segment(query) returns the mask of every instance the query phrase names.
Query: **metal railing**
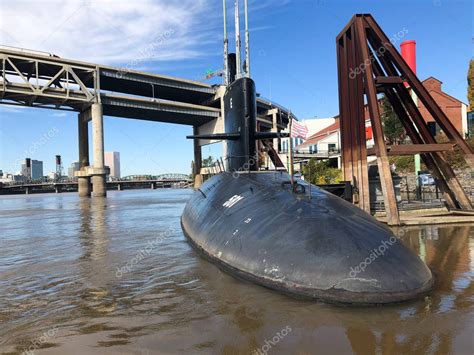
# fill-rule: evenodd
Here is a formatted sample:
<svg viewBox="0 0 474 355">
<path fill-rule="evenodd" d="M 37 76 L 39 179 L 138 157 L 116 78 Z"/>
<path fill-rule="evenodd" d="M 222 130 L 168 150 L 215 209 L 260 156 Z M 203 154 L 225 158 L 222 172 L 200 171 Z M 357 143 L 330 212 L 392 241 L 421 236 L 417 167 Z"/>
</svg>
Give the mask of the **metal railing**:
<svg viewBox="0 0 474 355">
<path fill-rule="evenodd" d="M 318 151 L 311 152 L 309 151 L 303 151 L 297 150 L 293 151 L 294 156 L 301 155 L 307 156 L 322 157 L 330 157 L 339 155 L 341 153 L 340 149 L 332 149 L 334 150 Z M 278 152 L 280 153 L 278 154 L 288 154 L 288 150 L 282 150 Z"/>
</svg>

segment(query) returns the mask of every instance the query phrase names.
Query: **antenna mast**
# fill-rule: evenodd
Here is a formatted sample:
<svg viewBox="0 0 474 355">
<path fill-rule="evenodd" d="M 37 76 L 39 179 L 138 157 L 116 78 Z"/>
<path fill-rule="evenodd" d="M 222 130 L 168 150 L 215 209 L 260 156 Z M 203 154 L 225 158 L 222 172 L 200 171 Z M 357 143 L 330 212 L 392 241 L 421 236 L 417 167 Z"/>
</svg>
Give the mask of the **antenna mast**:
<svg viewBox="0 0 474 355">
<path fill-rule="evenodd" d="M 248 6 L 248 0 L 245 0 L 245 43 L 246 69 L 246 77 L 250 78 L 250 54 L 249 39 L 249 35 Z"/>
<path fill-rule="evenodd" d="M 229 76 L 228 57 L 228 44 L 227 23 L 227 17 L 226 4 L 226 0 L 223 0 L 223 7 L 224 27 L 224 83 L 227 87 L 229 83 Z"/>
<path fill-rule="evenodd" d="M 235 0 L 235 30 L 236 52 L 236 79 L 238 79 L 242 77 L 241 70 L 241 47 L 240 32 L 240 28 L 239 7 L 239 1 Z"/>
</svg>

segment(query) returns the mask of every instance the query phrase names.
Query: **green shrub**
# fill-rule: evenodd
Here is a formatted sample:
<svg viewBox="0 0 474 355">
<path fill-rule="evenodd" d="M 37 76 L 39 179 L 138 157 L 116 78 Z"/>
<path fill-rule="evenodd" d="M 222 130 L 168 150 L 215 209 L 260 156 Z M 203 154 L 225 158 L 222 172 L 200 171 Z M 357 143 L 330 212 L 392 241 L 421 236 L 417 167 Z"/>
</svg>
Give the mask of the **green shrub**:
<svg viewBox="0 0 474 355">
<path fill-rule="evenodd" d="M 303 168 L 303 175 L 306 181 L 316 185 L 321 184 L 330 184 L 339 183 L 342 179 L 342 170 L 329 166 L 329 161 L 319 161 L 315 159 L 311 159 Z"/>
<path fill-rule="evenodd" d="M 391 156 L 390 155 L 389 160 L 390 165 L 395 164 L 396 168 L 396 172 L 403 172 L 405 173 L 410 172 L 414 172 L 415 170 L 415 165 L 414 156 Z"/>
</svg>

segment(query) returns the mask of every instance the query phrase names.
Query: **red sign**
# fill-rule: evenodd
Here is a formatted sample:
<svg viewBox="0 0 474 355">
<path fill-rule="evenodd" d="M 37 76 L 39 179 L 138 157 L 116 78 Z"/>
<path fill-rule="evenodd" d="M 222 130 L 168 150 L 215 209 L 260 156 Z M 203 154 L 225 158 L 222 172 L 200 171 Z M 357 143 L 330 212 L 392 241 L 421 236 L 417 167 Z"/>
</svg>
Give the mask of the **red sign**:
<svg viewBox="0 0 474 355">
<path fill-rule="evenodd" d="M 366 140 L 369 140 L 373 138 L 373 134 L 372 127 L 366 127 L 365 130 Z"/>
</svg>

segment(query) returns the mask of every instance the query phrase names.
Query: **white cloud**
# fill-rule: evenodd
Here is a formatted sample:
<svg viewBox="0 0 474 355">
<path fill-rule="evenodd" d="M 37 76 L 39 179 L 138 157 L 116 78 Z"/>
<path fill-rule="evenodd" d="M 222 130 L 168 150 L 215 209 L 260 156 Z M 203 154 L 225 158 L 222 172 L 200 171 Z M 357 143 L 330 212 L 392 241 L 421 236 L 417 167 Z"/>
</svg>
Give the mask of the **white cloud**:
<svg viewBox="0 0 474 355">
<path fill-rule="evenodd" d="M 49 116 L 54 117 L 66 117 L 67 115 L 67 113 L 65 112 L 55 112 L 57 113 L 53 113 Z"/>
<path fill-rule="evenodd" d="M 0 115 L 3 113 L 14 114 L 19 113 L 23 113 L 26 111 L 31 110 L 29 111 L 33 110 L 31 107 L 15 105 L 1 105 L 0 108 Z"/>
<path fill-rule="evenodd" d="M 77 59 L 105 64 L 123 65 L 139 57 L 145 52 L 148 57 L 142 59 L 153 61 L 192 59 L 206 54 L 205 44 L 215 41 L 215 26 L 220 25 L 216 16 L 208 17 L 211 6 L 215 11 L 216 3 L 210 4 L 208 0 L 141 0 L 137 1 L 121 0 L 16 0 L 0 0 L 0 44 L 49 52 L 66 58 Z M 156 40 L 170 29 L 173 33 L 160 41 Z M 159 43 L 153 47 L 153 51 L 145 51 L 153 43 Z"/>
</svg>

